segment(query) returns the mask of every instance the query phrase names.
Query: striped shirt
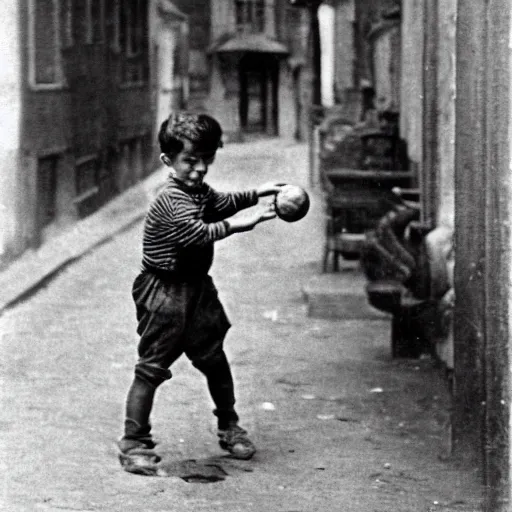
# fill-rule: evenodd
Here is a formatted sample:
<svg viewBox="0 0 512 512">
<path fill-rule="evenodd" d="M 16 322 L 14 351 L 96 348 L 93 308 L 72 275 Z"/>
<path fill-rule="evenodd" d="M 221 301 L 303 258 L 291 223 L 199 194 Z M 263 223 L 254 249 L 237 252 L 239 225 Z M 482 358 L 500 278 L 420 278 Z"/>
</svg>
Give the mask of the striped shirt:
<svg viewBox="0 0 512 512">
<path fill-rule="evenodd" d="M 228 226 L 224 220 L 241 210 L 257 204 L 258 200 L 256 190 L 225 193 L 216 191 L 205 183 L 197 193 L 192 194 L 170 175 L 166 185 L 150 206 L 144 225 L 142 265 L 144 269 L 171 272 L 181 276 L 195 276 L 207 274 L 213 262 L 214 242 L 228 236 Z"/>
</svg>

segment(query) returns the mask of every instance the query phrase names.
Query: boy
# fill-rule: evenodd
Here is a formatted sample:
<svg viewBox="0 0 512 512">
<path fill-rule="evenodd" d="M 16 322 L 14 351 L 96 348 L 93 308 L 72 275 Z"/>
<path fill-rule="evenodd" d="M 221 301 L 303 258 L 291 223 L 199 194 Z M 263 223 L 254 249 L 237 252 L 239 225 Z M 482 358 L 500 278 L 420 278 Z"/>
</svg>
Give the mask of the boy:
<svg viewBox="0 0 512 512">
<path fill-rule="evenodd" d="M 255 452 L 255 447 L 238 423 L 231 370 L 223 349 L 223 341 L 230 325 L 212 280 L 208 273 L 213 261 L 214 242 L 236 233 L 251 230 L 259 223 L 276 217 L 271 204 L 243 219 L 228 219 L 241 210 L 257 204 L 260 197 L 275 195 L 282 184 L 269 183 L 245 192 L 222 193 L 214 190 L 203 181 L 218 148 L 222 146 L 222 130 L 216 120 L 205 114 L 177 113 L 162 123 L 159 134 L 162 162 L 171 169 L 166 185 L 150 206 L 144 225 L 142 268 L 133 285 L 132 293 L 136 308 L 140 340 L 138 347 L 139 358 L 135 368 L 135 376 L 127 396 L 124 434 L 118 443 L 121 464 L 126 471 L 147 475 L 155 475 L 160 457 L 155 453 L 149 420 L 156 388 L 171 377 L 170 366 L 184 353 L 205 376 L 217 416 L 219 445 L 237 458 L 249 460 Z"/>
</svg>

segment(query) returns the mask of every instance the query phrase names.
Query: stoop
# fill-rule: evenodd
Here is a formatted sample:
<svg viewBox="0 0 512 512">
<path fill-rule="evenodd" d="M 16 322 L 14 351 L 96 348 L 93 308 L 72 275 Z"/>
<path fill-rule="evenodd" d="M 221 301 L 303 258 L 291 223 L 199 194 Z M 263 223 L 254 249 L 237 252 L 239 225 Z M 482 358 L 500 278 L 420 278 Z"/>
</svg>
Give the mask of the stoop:
<svg viewBox="0 0 512 512">
<path fill-rule="evenodd" d="M 303 295 L 307 305 L 307 313 L 309 317 L 318 318 L 352 320 L 361 319 L 376 320 L 391 319 L 391 315 L 375 308 L 369 304 L 365 290 L 367 281 L 357 262 L 344 262 L 339 272 L 318 274 L 309 279 L 302 287 Z"/>
</svg>

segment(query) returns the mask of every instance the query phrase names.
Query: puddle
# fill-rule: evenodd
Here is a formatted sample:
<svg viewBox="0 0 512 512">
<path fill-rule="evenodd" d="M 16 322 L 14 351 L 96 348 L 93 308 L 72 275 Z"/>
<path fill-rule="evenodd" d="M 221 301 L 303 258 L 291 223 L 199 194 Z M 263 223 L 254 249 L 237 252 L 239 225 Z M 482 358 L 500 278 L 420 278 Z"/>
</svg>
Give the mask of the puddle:
<svg viewBox="0 0 512 512">
<path fill-rule="evenodd" d="M 225 480 L 228 474 L 221 465 L 208 459 L 200 461 L 193 459 L 181 461 L 165 463 L 160 463 L 158 472 L 159 476 L 172 477 L 178 477 L 188 483 L 213 483 Z"/>
</svg>

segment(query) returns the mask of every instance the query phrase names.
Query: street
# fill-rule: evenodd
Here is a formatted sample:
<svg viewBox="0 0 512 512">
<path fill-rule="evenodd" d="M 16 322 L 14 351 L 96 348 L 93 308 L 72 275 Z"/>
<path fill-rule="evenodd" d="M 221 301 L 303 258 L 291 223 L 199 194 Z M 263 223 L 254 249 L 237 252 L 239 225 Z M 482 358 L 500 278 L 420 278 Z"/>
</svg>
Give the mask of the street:
<svg viewBox="0 0 512 512">
<path fill-rule="evenodd" d="M 315 512 L 319 511 L 376 512 L 479 511 L 479 478 L 474 470 L 449 457 L 449 395 L 442 371 L 428 359 L 391 361 L 389 353 L 389 319 L 345 320 L 308 318 L 301 286 L 320 271 L 323 234 L 323 213 L 320 192 L 310 189 L 312 207 L 307 217 L 296 224 L 275 220 L 257 226 L 253 232 L 234 235 L 218 243 L 212 274 L 232 324 L 225 346 L 234 373 L 238 413 L 259 450 L 251 461 L 230 460 L 217 445 L 213 407 L 202 375 L 183 357 L 172 368 L 174 377 L 159 388 L 152 417 L 153 431 L 170 477 L 150 478 L 124 473 L 118 463 L 115 442 L 121 433 L 124 403 L 136 359 L 137 334 L 131 286 L 140 264 L 142 223 L 134 225 L 67 268 L 34 295 L 5 312 L 0 318 L 2 346 L 2 438 L 3 502 L 0 509 L 8 512 L 131 511 Z M 270 180 L 286 181 L 308 187 L 307 146 L 274 139 L 225 146 L 210 169 L 207 182 L 222 190 L 249 188 Z M 222 475 L 217 478 L 201 478 L 201 471 Z"/>
</svg>

